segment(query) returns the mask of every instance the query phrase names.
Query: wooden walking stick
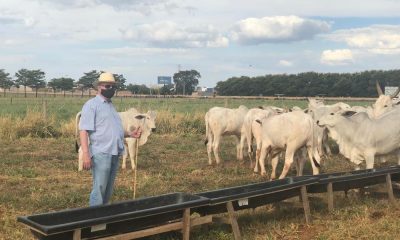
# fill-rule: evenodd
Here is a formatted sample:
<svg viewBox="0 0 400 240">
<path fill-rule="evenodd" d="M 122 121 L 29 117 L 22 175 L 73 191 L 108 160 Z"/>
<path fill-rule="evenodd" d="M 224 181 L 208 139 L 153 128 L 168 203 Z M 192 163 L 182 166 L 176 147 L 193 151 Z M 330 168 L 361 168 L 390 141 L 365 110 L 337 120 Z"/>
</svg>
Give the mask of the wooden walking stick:
<svg viewBox="0 0 400 240">
<path fill-rule="evenodd" d="M 136 141 L 136 147 L 134 163 L 135 164 L 134 177 L 134 184 L 133 195 L 133 199 L 135 199 L 136 195 L 137 176 L 138 160 L 138 154 L 139 142 L 140 138 L 137 138 Z"/>
</svg>

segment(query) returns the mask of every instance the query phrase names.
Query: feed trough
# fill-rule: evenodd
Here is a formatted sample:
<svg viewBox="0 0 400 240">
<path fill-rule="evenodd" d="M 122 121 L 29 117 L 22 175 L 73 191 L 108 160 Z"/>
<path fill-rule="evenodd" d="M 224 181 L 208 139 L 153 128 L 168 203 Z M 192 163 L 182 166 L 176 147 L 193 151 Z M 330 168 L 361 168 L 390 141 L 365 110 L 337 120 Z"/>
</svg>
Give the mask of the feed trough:
<svg viewBox="0 0 400 240">
<path fill-rule="evenodd" d="M 234 187 L 226 188 L 207 192 L 197 193 L 196 195 L 208 198 L 210 199 L 209 205 L 198 208 L 194 210 L 201 215 L 212 215 L 227 212 L 228 214 L 228 218 L 213 217 L 213 222 L 221 222 L 231 224 L 235 240 L 241 239 L 241 236 L 238 224 L 234 213 L 238 210 L 253 208 L 280 201 L 297 196 L 301 196 L 307 224 L 311 222 L 310 211 L 307 195 L 306 188 L 307 185 L 317 182 L 319 178 L 314 178 L 309 176 L 305 177 L 299 176 L 301 177 L 290 177 L 283 179 Z"/>
<path fill-rule="evenodd" d="M 307 186 L 307 191 L 310 193 L 321 193 L 328 192 L 328 207 L 331 212 L 333 209 L 333 192 L 338 191 L 344 191 L 346 192 L 351 189 L 361 189 L 365 187 L 374 185 L 379 184 L 386 183 L 386 186 L 389 199 L 394 204 L 394 197 L 392 187 L 392 180 L 396 180 L 396 181 L 400 179 L 400 166 L 392 166 L 390 167 L 375 169 L 359 170 L 347 172 L 339 172 L 322 174 L 313 176 L 319 178 L 318 182 L 311 185 Z"/>
<path fill-rule="evenodd" d="M 142 198 L 135 200 L 120 202 L 112 204 L 99 206 L 66 210 L 29 216 L 18 217 L 18 221 L 28 226 L 34 235 L 39 239 L 53 240 L 72 239 L 92 239 L 109 236 L 138 231 L 175 222 L 179 222 L 177 228 L 182 228 L 182 221 L 185 211 L 190 215 L 190 211 L 187 212 L 188 209 L 208 204 L 209 199 L 202 197 L 184 193 L 172 193 L 151 197 Z M 166 230 L 176 230 L 171 227 Z"/>
<path fill-rule="evenodd" d="M 310 193 L 322 193 L 327 191 L 328 184 L 332 182 L 333 191 L 347 191 L 351 189 L 355 189 L 378 184 L 385 183 L 386 181 L 386 177 L 389 173 L 389 175 L 393 176 L 393 180 L 400 178 L 400 167 L 396 166 L 388 167 L 376 169 L 356 170 L 357 171 L 342 172 L 328 173 L 316 175 L 312 177 L 319 177 L 318 183 L 313 184 L 307 187 L 307 191 Z"/>
<path fill-rule="evenodd" d="M 197 196 L 205 197 L 210 199 L 210 206 L 202 207 L 195 211 L 204 214 L 216 214 L 226 212 L 225 202 L 232 202 L 235 210 L 241 210 L 251 208 L 255 208 L 259 206 L 281 201 L 292 197 L 300 195 L 300 188 L 317 182 L 318 178 L 307 176 L 300 176 L 298 177 L 289 177 L 282 179 L 233 187 L 200 193 L 196 193 Z"/>
</svg>

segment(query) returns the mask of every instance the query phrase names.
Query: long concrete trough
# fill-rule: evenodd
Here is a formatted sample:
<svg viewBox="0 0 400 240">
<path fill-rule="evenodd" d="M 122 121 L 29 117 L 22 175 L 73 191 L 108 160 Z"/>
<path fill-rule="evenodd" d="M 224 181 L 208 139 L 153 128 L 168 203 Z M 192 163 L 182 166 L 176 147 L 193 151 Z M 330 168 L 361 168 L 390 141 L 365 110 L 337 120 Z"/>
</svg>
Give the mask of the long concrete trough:
<svg viewBox="0 0 400 240">
<path fill-rule="evenodd" d="M 311 176 L 289 177 L 284 179 L 244 185 L 194 194 L 182 193 L 173 193 L 93 207 L 70 209 L 54 212 L 18 217 L 17 220 L 28 227 L 37 239 L 50 240 L 55 239 L 59 240 L 68 239 L 78 240 L 83 239 L 100 239 L 104 240 L 133 239 L 171 231 L 181 230 L 185 240 L 190 238 L 190 229 L 194 226 L 220 221 L 231 224 L 235 239 L 241 239 L 240 231 L 236 218 L 235 211 L 254 208 L 299 196 L 302 202 L 307 223 L 311 223 L 310 211 L 307 194 L 328 192 L 328 207 L 333 209 L 333 192 L 365 187 L 377 184 L 386 183 L 390 200 L 394 201 L 393 192 L 391 186 L 391 180 L 400 180 L 400 166 L 385 168 L 325 174 Z M 225 218 L 217 216 L 227 212 L 229 217 Z M 199 214 L 192 215 L 195 212 Z"/>
</svg>

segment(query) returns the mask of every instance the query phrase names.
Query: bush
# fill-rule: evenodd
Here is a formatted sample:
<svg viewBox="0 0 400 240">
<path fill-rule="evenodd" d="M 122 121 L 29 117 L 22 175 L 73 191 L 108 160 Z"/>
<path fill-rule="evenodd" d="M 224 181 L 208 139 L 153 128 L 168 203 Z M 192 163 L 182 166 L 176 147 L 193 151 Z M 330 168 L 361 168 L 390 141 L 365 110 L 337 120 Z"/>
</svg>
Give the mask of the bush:
<svg viewBox="0 0 400 240">
<path fill-rule="evenodd" d="M 13 139 L 25 137 L 37 137 L 42 138 L 55 137 L 59 137 L 60 133 L 56 126 L 56 122 L 54 117 L 50 117 L 46 118 L 40 113 L 36 112 L 28 111 L 24 118 L 12 118 L 8 116 L 0 118 L 0 136 L 3 138 Z"/>
<path fill-rule="evenodd" d="M 7 116 L 0 118 L 0 137 L 4 138 L 13 139 L 27 137 L 49 138 L 54 137 L 75 137 L 75 117 L 74 117 L 67 121 L 57 122 L 54 115 L 45 118 L 40 112 L 29 111 L 24 118 L 12 118 L 11 116 Z M 192 114 L 186 113 L 176 113 L 168 111 L 158 111 L 156 119 L 157 134 L 205 134 L 204 113 L 197 112 Z"/>
</svg>

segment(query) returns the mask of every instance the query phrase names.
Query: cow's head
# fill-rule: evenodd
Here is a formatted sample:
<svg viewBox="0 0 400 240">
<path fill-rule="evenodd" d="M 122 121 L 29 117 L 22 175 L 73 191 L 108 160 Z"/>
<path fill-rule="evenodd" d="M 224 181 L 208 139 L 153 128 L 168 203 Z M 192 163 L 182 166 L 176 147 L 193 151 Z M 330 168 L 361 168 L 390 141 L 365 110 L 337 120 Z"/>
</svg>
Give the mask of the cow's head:
<svg viewBox="0 0 400 240">
<path fill-rule="evenodd" d="M 393 94 L 389 95 L 384 95 L 384 94 L 377 80 L 376 82 L 376 88 L 379 96 L 375 103 L 374 103 L 372 107 L 373 109 L 372 114 L 373 116 L 372 117 L 376 118 L 380 116 L 384 113 L 390 110 L 393 106 L 394 105 L 392 99 L 398 95 L 400 91 L 400 86 Z"/>
<path fill-rule="evenodd" d="M 148 111 L 147 113 L 135 113 L 134 116 L 135 123 L 132 123 L 132 126 L 139 127 L 141 128 L 142 133 L 140 138 L 139 143 L 140 146 L 146 143 L 149 136 L 150 136 L 151 132 L 154 132 L 156 129 L 155 121 L 156 115 L 156 113 L 152 111 Z"/>
</svg>

